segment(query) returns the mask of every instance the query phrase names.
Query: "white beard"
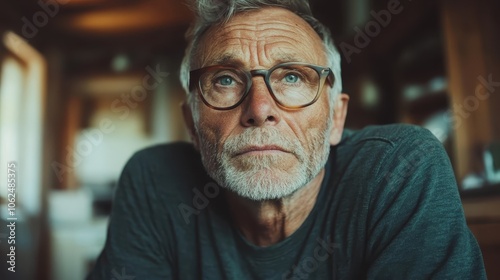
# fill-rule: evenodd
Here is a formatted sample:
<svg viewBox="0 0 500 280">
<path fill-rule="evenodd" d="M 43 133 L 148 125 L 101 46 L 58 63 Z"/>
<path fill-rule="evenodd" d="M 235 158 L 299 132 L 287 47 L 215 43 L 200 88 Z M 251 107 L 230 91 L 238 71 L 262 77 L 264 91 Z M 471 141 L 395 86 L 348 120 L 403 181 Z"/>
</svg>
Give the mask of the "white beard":
<svg viewBox="0 0 500 280">
<path fill-rule="evenodd" d="M 318 175 L 325 165 L 330 151 L 329 136 L 333 125 L 330 120 L 323 129 L 311 129 L 308 133 L 308 143 L 304 148 L 298 139 L 284 136 L 277 128 L 248 128 L 241 134 L 228 139 L 222 146 L 218 143 L 214 145 L 214 140 L 210 141 L 200 130 L 200 148 L 203 164 L 209 175 L 221 186 L 243 197 L 257 201 L 283 198 L 289 196 L 307 184 Z M 253 145 L 257 146 L 270 145 L 277 145 L 292 153 L 274 153 L 258 155 L 234 157 L 241 149 Z M 218 147 L 222 148 L 220 153 Z"/>
</svg>

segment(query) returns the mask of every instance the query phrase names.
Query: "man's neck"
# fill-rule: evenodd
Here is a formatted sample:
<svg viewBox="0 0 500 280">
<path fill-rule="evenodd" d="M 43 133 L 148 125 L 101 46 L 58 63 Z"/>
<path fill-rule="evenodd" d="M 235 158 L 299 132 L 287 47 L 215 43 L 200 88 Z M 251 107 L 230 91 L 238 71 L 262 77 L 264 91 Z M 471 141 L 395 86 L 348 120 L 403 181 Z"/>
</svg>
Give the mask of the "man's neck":
<svg viewBox="0 0 500 280">
<path fill-rule="evenodd" d="M 233 223 L 240 232 L 245 236 L 248 241 L 258 246 L 265 247 L 278 243 L 295 232 L 301 226 L 312 210 L 315 204 L 324 176 L 324 168 L 313 180 L 289 197 L 275 200 L 255 201 L 244 198 L 230 192 L 225 193 L 231 212 Z"/>
</svg>

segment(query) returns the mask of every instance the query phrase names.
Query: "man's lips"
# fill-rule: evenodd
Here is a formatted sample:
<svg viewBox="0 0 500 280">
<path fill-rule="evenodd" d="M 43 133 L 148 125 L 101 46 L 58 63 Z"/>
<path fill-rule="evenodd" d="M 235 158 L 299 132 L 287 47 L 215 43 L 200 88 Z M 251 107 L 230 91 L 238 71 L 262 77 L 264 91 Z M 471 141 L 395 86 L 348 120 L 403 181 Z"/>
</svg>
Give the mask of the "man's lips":
<svg viewBox="0 0 500 280">
<path fill-rule="evenodd" d="M 245 147 L 236 152 L 234 156 L 239 156 L 245 154 L 257 153 L 274 152 L 282 152 L 289 153 L 289 151 L 279 146 L 275 145 L 267 145 L 263 146 L 251 146 Z"/>
</svg>

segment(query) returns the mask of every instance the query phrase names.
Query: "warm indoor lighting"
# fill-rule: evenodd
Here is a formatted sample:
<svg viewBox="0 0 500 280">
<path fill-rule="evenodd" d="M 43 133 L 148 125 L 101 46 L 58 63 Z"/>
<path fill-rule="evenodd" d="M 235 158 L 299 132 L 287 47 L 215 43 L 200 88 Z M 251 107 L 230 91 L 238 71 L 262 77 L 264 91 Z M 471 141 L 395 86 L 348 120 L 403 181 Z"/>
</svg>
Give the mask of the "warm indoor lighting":
<svg viewBox="0 0 500 280">
<path fill-rule="evenodd" d="M 84 32 L 98 32 L 102 33 L 113 32 L 124 32 L 151 29 L 166 27 L 183 23 L 188 23 L 192 16 L 189 10 L 185 5 L 178 1 L 154 0 L 150 1 L 143 1 L 135 3 L 132 5 L 124 5 L 110 9 L 104 9 L 83 13 L 79 15 L 71 17 L 68 21 L 67 28 L 78 29 Z"/>
</svg>

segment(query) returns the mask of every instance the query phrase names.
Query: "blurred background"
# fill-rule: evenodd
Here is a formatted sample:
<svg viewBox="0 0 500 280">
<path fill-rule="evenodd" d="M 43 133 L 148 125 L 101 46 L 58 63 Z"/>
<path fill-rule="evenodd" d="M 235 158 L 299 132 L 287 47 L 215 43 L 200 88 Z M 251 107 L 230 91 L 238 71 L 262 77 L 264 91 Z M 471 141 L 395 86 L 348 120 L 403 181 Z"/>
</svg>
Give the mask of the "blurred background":
<svg viewBox="0 0 500 280">
<path fill-rule="evenodd" d="M 178 69 L 185 47 L 184 34 L 193 16 L 182 0 L 18 0 L 0 2 L 0 211 L 1 215 L 0 240 L 0 279 L 84 279 L 105 242 L 106 230 L 115 184 L 126 161 L 135 151 L 150 145 L 188 139 L 179 105 L 185 96 L 178 81 Z M 358 129 L 368 125 L 402 122 L 420 125 L 430 129 L 443 144 L 450 156 L 456 175 L 468 223 L 480 243 L 490 279 L 500 279 L 500 89 L 500 3 L 494 0 L 473 1 L 395 0 L 311 0 L 311 6 L 316 16 L 331 29 L 342 58 L 344 91 L 351 96 L 347 121 L 347 128 Z M 17 194 L 15 203 L 16 231 L 16 274 L 7 271 L 10 230 L 6 226 L 10 217 L 7 179 L 8 163 L 16 161 Z"/>
</svg>

